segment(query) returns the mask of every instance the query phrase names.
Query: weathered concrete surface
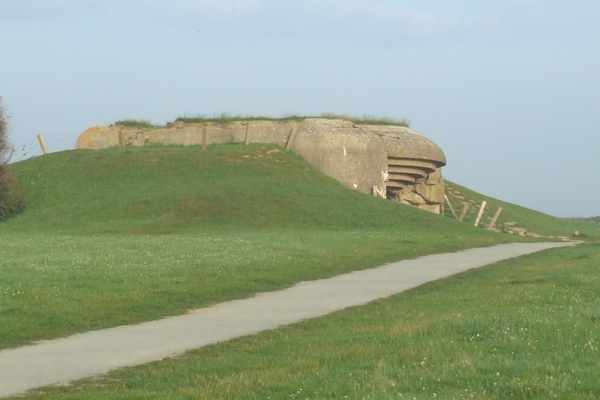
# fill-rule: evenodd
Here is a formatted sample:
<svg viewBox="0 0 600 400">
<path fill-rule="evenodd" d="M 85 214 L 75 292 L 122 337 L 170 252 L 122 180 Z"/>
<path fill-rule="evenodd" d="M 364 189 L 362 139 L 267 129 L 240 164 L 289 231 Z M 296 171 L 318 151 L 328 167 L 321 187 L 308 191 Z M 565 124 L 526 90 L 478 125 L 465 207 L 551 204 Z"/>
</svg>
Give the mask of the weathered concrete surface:
<svg viewBox="0 0 600 400">
<path fill-rule="evenodd" d="M 376 190 L 387 192 L 387 198 L 436 213 L 442 213 L 444 201 L 444 184 L 440 168 L 446 164 L 445 155 L 437 145 L 410 128 L 397 126 L 367 125 L 356 125 L 348 121 L 321 119 L 305 119 L 300 126 L 292 149 L 326 174 L 354 189 L 366 193 Z"/>
<path fill-rule="evenodd" d="M 113 126 L 95 126 L 90 128 L 89 128 L 79 136 L 75 146 L 76 149 L 97 149 L 117 146 L 119 145 L 118 136 L 118 130 Z"/>
<path fill-rule="evenodd" d="M 81 134 L 76 143 L 76 149 L 96 149 L 118 145 L 118 132 L 122 130 L 125 143 L 136 146 L 158 144 L 201 145 L 203 138 L 203 130 L 206 129 L 206 144 L 238 142 L 278 144 L 300 154 L 311 164 L 327 175 L 360 192 L 371 194 L 375 188 L 388 192 L 388 198 L 438 213 L 442 213 L 444 200 L 444 185 L 440 170 L 446 163 L 445 155 L 437 145 L 410 128 L 398 126 L 374 125 L 356 125 L 349 121 L 323 118 L 308 118 L 301 122 L 291 121 L 238 121 L 223 125 L 214 123 L 200 123 L 188 124 L 178 121 L 172 127 L 147 129 L 116 126 L 90 128 Z"/>
<path fill-rule="evenodd" d="M 75 149 L 89 149 L 94 150 L 118 145 L 118 132 L 122 130 L 125 143 L 129 145 L 142 146 L 149 144 L 178 145 L 201 145 L 203 129 L 207 129 L 207 144 L 216 144 L 238 142 L 245 142 L 247 130 L 249 135 L 249 143 L 269 143 L 285 146 L 292 130 L 300 124 L 295 121 L 238 121 L 223 125 L 214 123 L 194 123 L 186 124 L 180 121 L 169 128 L 143 128 L 125 127 L 117 125 L 92 127 L 83 132 L 79 137 L 75 145 Z"/>
<path fill-rule="evenodd" d="M 0 351 L 0 397 L 15 395 L 30 389 L 101 374 L 114 369 L 141 364 L 182 353 L 188 350 L 277 327 L 328 314 L 348 307 L 360 305 L 404 291 L 430 281 L 506 259 L 555 247 L 568 246 L 575 243 L 514 243 L 485 248 L 473 249 L 456 253 L 432 255 L 393 263 L 374 269 L 355 272 L 327 279 L 301 283 L 285 290 L 261 294 L 249 299 L 233 301 L 194 311 L 189 314 L 131 326 L 125 326 L 75 335 L 67 338 L 43 342 L 36 345 Z"/>
</svg>

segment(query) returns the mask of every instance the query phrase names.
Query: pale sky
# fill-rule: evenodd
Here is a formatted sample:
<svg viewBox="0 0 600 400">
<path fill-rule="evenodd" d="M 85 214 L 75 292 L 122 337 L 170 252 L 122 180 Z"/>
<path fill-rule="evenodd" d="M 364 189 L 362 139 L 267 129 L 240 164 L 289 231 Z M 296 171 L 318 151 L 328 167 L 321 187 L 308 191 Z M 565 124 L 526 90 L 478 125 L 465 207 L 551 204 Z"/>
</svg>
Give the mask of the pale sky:
<svg viewBox="0 0 600 400">
<path fill-rule="evenodd" d="M 0 0 L 0 95 L 10 116 L 11 140 L 18 149 L 16 159 L 39 153 L 35 135 L 42 133 L 50 151 L 72 149 L 79 134 L 90 126 L 109 124 L 121 119 L 145 119 L 162 124 L 181 115 L 256 114 L 278 117 L 290 113 L 312 115 L 327 112 L 409 119 L 412 128 L 439 144 L 449 162 L 442 172 L 447 179 L 494 197 L 557 216 L 600 216 L 600 181 L 598 160 L 600 151 L 600 5 L 597 0 L 409 0 L 276 0 Z"/>
</svg>

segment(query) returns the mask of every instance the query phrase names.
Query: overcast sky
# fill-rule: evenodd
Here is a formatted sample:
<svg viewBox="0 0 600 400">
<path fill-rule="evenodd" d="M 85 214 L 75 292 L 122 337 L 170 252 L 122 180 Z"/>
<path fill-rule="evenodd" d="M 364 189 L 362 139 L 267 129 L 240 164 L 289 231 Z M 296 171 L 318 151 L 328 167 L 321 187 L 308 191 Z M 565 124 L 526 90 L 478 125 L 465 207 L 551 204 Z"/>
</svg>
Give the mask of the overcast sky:
<svg viewBox="0 0 600 400">
<path fill-rule="evenodd" d="M 301 0 L 0 0 L 0 95 L 10 116 L 11 139 L 19 151 L 15 160 L 38 153 L 35 135 L 42 132 L 50 151 L 72 149 L 79 134 L 90 126 L 109 124 L 121 119 L 145 119 L 162 124 L 181 115 L 256 114 L 278 117 L 289 113 L 314 115 L 329 112 L 409 119 L 411 127 L 437 143 L 444 150 L 449 164 L 442 170 L 445 178 L 485 194 L 557 216 L 600 216 L 600 34 L 600 3 L 596 0 Z"/>
</svg>

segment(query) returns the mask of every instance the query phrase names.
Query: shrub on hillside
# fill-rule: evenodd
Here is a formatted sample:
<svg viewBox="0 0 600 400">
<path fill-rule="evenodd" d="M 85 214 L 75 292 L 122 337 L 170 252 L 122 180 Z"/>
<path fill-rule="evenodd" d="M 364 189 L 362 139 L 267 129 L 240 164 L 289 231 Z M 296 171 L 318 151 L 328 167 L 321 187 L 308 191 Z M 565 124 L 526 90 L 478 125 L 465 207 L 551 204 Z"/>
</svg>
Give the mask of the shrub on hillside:
<svg viewBox="0 0 600 400">
<path fill-rule="evenodd" d="M 9 217 L 22 211 L 24 207 L 24 201 L 14 193 L 13 186 L 13 178 L 10 172 L 10 167 L 9 162 L 15 150 L 8 140 L 8 129 L 7 120 L 4 109 L 2 105 L 0 96 L 0 222 L 9 218 Z"/>
</svg>

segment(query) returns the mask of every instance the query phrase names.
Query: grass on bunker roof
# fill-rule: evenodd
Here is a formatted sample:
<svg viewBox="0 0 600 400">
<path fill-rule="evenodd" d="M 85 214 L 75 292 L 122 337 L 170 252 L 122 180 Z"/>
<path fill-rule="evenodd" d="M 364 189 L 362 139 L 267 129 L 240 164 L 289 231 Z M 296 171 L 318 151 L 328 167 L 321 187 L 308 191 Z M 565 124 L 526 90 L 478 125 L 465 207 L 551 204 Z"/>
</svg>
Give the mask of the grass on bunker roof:
<svg viewBox="0 0 600 400">
<path fill-rule="evenodd" d="M 410 127 L 409 121 L 405 119 L 397 119 L 386 117 L 379 117 L 368 115 L 358 116 L 354 115 L 330 113 L 326 113 L 316 116 L 307 116 L 292 114 L 288 114 L 281 117 L 262 116 L 252 115 L 239 115 L 227 113 L 212 115 L 213 116 L 200 114 L 196 115 L 183 115 L 178 117 L 172 122 L 168 122 L 164 125 L 156 124 L 144 119 L 129 119 L 117 121 L 113 125 L 120 125 L 133 128 L 148 129 L 170 127 L 176 122 L 179 121 L 186 123 L 205 123 L 228 124 L 233 122 L 248 121 L 293 121 L 300 122 L 308 118 L 320 118 L 339 119 L 346 120 L 358 125 L 388 125 Z"/>
</svg>

